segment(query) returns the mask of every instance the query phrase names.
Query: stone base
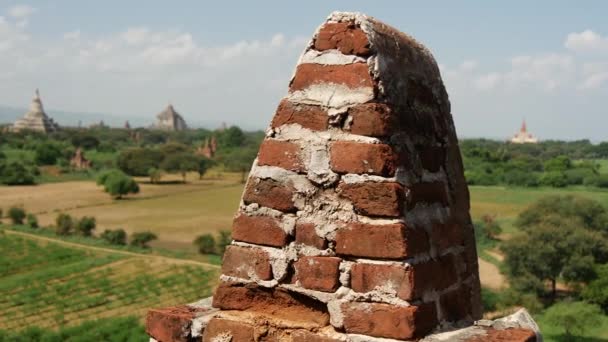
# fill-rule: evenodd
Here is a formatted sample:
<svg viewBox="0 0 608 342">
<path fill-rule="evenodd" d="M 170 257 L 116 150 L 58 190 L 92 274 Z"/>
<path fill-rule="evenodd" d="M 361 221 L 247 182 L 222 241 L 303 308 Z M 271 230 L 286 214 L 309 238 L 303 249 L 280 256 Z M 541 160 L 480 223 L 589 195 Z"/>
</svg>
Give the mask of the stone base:
<svg viewBox="0 0 608 342">
<path fill-rule="evenodd" d="M 330 325 L 324 325 L 317 321 L 290 319 L 271 314 L 256 312 L 226 310 L 220 311 L 210 306 L 213 298 L 209 297 L 196 303 L 174 307 L 149 310 L 146 320 L 146 331 L 151 337 L 150 341 L 163 342 L 269 342 L 395 342 L 399 340 L 376 338 L 362 335 L 346 334 L 337 331 Z M 538 342 L 542 340 L 538 327 L 524 308 L 514 314 L 494 321 L 484 320 L 477 321 L 473 326 L 434 333 L 421 340 L 427 342 L 472 342 L 491 341 Z"/>
</svg>

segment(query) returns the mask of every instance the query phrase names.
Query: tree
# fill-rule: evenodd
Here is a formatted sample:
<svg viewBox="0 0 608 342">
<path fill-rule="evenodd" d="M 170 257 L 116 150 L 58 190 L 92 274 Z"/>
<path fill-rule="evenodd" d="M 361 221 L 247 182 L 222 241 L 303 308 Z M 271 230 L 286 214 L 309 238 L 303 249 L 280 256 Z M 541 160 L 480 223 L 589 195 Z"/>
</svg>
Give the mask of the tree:
<svg viewBox="0 0 608 342">
<path fill-rule="evenodd" d="M 228 230 L 220 230 L 218 239 L 217 244 L 217 250 L 218 254 L 223 255 L 227 246 L 230 245 L 232 239 L 231 236 L 231 232 Z"/>
<path fill-rule="evenodd" d="M 127 174 L 133 176 L 149 176 L 148 171 L 152 168 L 158 168 L 163 158 L 162 153 L 157 150 L 145 148 L 133 148 L 122 151 L 117 158 L 117 164 L 118 168 Z"/>
<path fill-rule="evenodd" d="M 605 264 L 598 267 L 596 271 L 598 277 L 592 281 L 583 289 L 582 294 L 582 298 L 592 303 L 597 304 L 601 306 L 605 312 L 608 312 L 608 264 Z"/>
<path fill-rule="evenodd" d="M 126 232 L 122 229 L 118 228 L 120 229 L 110 230 L 105 230 L 100 236 L 101 238 L 111 244 L 118 245 L 126 245 L 127 236 Z"/>
<path fill-rule="evenodd" d="M 187 172 L 192 171 L 196 171 L 198 168 L 198 162 L 197 157 L 193 155 L 188 153 L 179 153 L 167 155 L 161 164 L 161 169 L 169 173 L 180 173 L 182 177 L 184 184 L 186 181 L 186 176 Z"/>
<path fill-rule="evenodd" d="M 143 248 L 148 248 L 148 244 L 149 242 L 157 239 L 157 235 L 151 232 L 137 232 L 132 235 L 130 245 L 135 246 Z"/>
<path fill-rule="evenodd" d="M 601 322 L 602 313 L 600 309 L 597 305 L 590 304 L 580 301 L 578 302 L 562 302 L 554 305 L 545 311 L 545 319 L 550 323 L 564 330 L 566 341 L 577 341 L 576 335 L 581 333 L 590 328 L 599 325 Z"/>
<path fill-rule="evenodd" d="M 496 240 L 501 233 L 502 233 L 502 229 L 496 220 L 494 215 L 492 215 L 486 214 L 482 216 L 482 220 L 484 223 L 484 231 L 488 239 Z"/>
<path fill-rule="evenodd" d="M 199 253 L 204 254 L 214 254 L 216 253 L 215 242 L 215 238 L 210 234 L 206 234 L 199 236 L 194 240 L 194 244 L 197 246 Z"/>
<path fill-rule="evenodd" d="M 35 160 L 38 165 L 54 165 L 57 161 L 57 159 L 61 157 L 61 149 L 54 144 L 48 143 L 39 143 L 35 150 Z"/>
<path fill-rule="evenodd" d="M 250 169 L 255 158 L 257 152 L 252 149 L 232 149 L 229 153 L 222 155 L 221 159 L 225 166 L 228 171 L 239 172 L 241 173 L 241 183 L 245 183 L 246 174 Z"/>
<path fill-rule="evenodd" d="M 217 132 L 218 139 L 218 143 L 221 148 L 234 148 L 241 147 L 245 140 L 244 134 L 240 128 L 236 126 L 232 126 L 228 128 L 218 133 Z"/>
<path fill-rule="evenodd" d="M 18 162 L 11 162 L 7 164 L 0 162 L 0 183 L 8 185 L 30 185 L 34 184 L 34 177 L 30 169 L 26 168 L 22 163 Z"/>
<path fill-rule="evenodd" d="M 567 197 L 554 197 L 542 199 L 520 214 L 517 223 L 522 231 L 522 233 L 505 242 L 502 247 L 505 257 L 506 270 L 514 287 L 523 291 L 533 290 L 540 294 L 544 292 L 543 281 L 548 280 L 551 285 L 551 298 L 555 300 L 557 280 L 561 278 L 569 284 L 587 283 L 597 276 L 593 265 L 608 262 L 608 240 L 605 233 L 597 225 L 604 221 L 605 209 L 593 202 L 582 201 L 590 206 L 586 208 L 579 207 L 581 198 Z M 572 208 L 560 210 L 565 204 L 568 208 L 568 202 Z"/>
<path fill-rule="evenodd" d="M 61 213 L 56 217 L 56 222 L 55 233 L 58 235 L 70 235 L 74 230 L 74 222 L 72 218 L 69 214 Z"/>
<path fill-rule="evenodd" d="M 130 177 L 122 172 L 118 170 L 111 170 L 101 174 L 97 180 L 97 184 L 104 187 L 104 191 L 110 194 L 113 198 L 117 199 L 121 199 L 125 195 L 131 193 L 139 193 L 139 187 L 137 183 Z"/>
<path fill-rule="evenodd" d="M 160 182 L 162 175 L 162 171 L 154 167 L 148 170 L 148 175 L 150 178 L 150 183 L 154 184 Z"/>
<path fill-rule="evenodd" d="M 96 220 L 94 217 L 90 217 L 84 216 L 79 220 L 77 225 L 77 229 L 80 235 L 85 236 L 90 236 L 92 235 L 92 231 L 96 228 Z"/>
<path fill-rule="evenodd" d="M 22 225 L 26 216 L 25 210 L 23 208 L 15 207 L 11 207 L 8 211 L 8 215 L 14 225 Z"/>
<path fill-rule="evenodd" d="M 38 222 L 37 218 L 34 214 L 30 213 L 26 215 L 27 225 L 31 228 L 38 228 Z"/>
<path fill-rule="evenodd" d="M 79 147 L 88 150 L 92 149 L 96 149 L 100 144 L 100 142 L 98 138 L 92 135 L 88 134 L 79 134 L 72 136 L 71 141 L 72 145 L 77 148 Z"/>
<path fill-rule="evenodd" d="M 568 178 L 564 172 L 558 171 L 550 171 L 543 174 L 540 179 L 540 183 L 547 186 L 556 187 L 566 187 L 568 184 Z"/>
<path fill-rule="evenodd" d="M 212 160 L 209 159 L 205 157 L 202 156 L 198 158 L 197 168 L 196 172 L 197 171 L 199 175 L 199 180 L 201 180 L 204 175 L 207 171 L 212 165 L 213 164 Z"/>
</svg>

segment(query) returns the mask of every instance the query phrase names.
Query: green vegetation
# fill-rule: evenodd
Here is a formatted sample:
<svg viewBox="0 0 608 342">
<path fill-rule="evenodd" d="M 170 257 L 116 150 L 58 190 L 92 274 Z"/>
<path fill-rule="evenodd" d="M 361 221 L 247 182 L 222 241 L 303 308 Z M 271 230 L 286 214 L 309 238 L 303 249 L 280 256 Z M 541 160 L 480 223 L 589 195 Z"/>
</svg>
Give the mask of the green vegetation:
<svg viewBox="0 0 608 342">
<path fill-rule="evenodd" d="M 224 230 L 219 231 L 217 239 L 211 234 L 204 234 L 197 237 L 193 242 L 200 254 L 210 254 L 223 255 L 226 248 L 231 242 L 231 235 L 230 231 Z"/>
<path fill-rule="evenodd" d="M 34 326 L 41 328 L 55 327 L 64 325 L 75 326 L 84 318 L 95 319 L 110 316 L 115 317 L 135 315 L 141 316 L 149 306 L 166 305 L 192 301 L 211 293 L 211 281 L 216 275 L 201 266 L 146 257 L 128 256 L 116 253 L 98 252 L 86 249 L 69 247 L 50 242 L 42 242 L 7 233 L 0 235 L 0 282 L 0 292 L 4 293 L 0 301 L 0 329 L 15 331 Z M 32 332 L 24 331 L 25 337 Z"/>
<path fill-rule="evenodd" d="M 147 232 L 138 232 L 133 234 L 132 233 L 130 245 L 135 246 L 142 248 L 149 248 L 148 243 L 158 238 L 155 233 Z"/>
<path fill-rule="evenodd" d="M 99 175 L 97 180 L 97 184 L 103 186 L 105 192 L 106 192 L 116 199 L 121 199 L 125 195 L 132 193 L 139 193 L 139 186 L 133 179 L 122 172 L 118 170 L 109 170 Z"/>
<path fill-rule="evenodd" d="M 12 222 L 14 224 L 18 225 L 23 224 L 23 222 L 26 216 L 25 210 L 23 208 L 15 207 L 11 207 L 8 211 L 8 215 Z"/>
</svg>

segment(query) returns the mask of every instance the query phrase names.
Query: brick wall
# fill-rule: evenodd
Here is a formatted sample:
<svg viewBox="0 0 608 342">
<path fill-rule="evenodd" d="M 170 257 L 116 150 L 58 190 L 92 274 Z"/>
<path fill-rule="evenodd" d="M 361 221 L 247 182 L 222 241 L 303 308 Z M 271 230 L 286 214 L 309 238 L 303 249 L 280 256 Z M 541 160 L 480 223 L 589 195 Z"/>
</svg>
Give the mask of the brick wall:
<svg viewBox="0 0 608 342">
<path fill-rule="evenodd" d="M 317 31 L 301 57 L 289 85 L 288 93 L 279 104 L 251 171 L 233 226 L 233 242 L 225 251 L 220 284 L 213 298 L 213 306 L 223 312 L 240 312 L 249 318 L 227 320 L 212 318 L 202 340 L 211 341 L 227 331 L 239 335 L 271 336 L 267 333 L 253 332 L 260 321 L 250 317 L 272 317 L 289 326 L 306 330 L 288 334 L 291 341 L 336 341 L 345 336 L 364 336 L 406 340 L 426 335 L 440 325 L 450 322 L 470 323 L 481 316 L 480 291 L 474 235 L 469 213 L 469 197 L 449 102 L 437 65 L 429 51 L 414 39 L 372 18 L 359 14 L 335 12 Z M 341 333 L 341 338 L 333 339 L 319 333 L 325 329 Z"/>
</svg>

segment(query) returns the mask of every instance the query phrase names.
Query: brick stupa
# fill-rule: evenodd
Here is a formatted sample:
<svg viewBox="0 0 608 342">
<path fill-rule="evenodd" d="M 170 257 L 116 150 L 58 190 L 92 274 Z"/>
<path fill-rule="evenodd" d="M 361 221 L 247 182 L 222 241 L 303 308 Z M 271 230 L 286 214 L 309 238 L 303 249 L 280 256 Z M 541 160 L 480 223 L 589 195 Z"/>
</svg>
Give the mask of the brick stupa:
<svg viewBox="0 0 608 342">
<path fill-rule="evenodd" d="M 469 196 L 448 97 L 436 62 L 428 50 L 412 38 L 372 18 L 360 14 L 335 12 L 317 31 L 301 57 L 289 85 L 289 93 L 280 103 L 252 168 L 233 226 L 232 236 L 234 240 L 224 254 L 221 279 L 210 306 L 208 302 L 173 308 L 150 310 L 146 329 L 154 339 L 164 342 L 175 341 L 233 342 L 250 341 L 332 342 L 337 341 L 399 341 L 417 339 L 450 327 L 468 326 L 481 317 L 480 288 L 475 240 L 469 212 Z M 522 329 L 517 341 L 532 341 L 534 333 Z"/>
</svg>

